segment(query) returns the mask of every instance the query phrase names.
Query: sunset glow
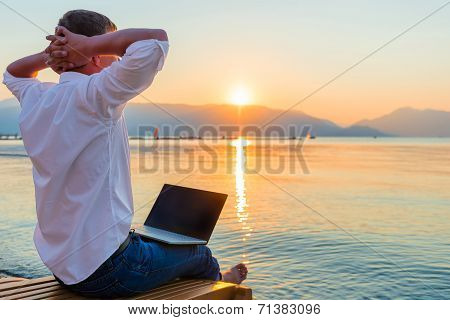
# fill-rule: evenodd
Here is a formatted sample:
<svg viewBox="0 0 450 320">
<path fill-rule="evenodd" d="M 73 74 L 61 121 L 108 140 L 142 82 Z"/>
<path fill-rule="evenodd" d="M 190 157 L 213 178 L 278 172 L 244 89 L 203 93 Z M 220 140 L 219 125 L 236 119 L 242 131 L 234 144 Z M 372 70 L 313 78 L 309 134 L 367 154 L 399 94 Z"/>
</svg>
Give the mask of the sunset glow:
<svg viewBox="0 0 450 320">
<path fill-rule="evenodd" d="M 127 11 L 134 14 L 123 14 L 123 2 L 116 0 L 79 3 L 73 7 L 85 7 L 106 14 L 121 30 L 149 22 L 169 31 L 170 50 L 163 68 L 150 88 L 133 99 L 132 103 L 159 103 L 195 105 L 218 104 L 229 104 L 242 109 L 249 105 L 259 105 L 274 109 L 285 110 L 319 88 L 348 67 L 367 55 L 440 5 L 439 0 L 405 2 L 408 10 L 396 1 L 355 1 L 350 10 L 344 10 L 341 3 L 330 1 L 325 11 L 321 1 L 284 1 L 282 5 L 275 1 L 207 1 L 200 11 L 188 1 L 177 1 L 177 12 L 182 12 L 185 17 L 197 17 L 188 23 L 183 19 L 173 19 L 173 2 L 160 0 L 127 2 Z M 431 108 L 450 112 L 450 100 L 448 89 L 450 42 L 435 38 L 435 33 L 447 40 L 450 30 L 450 19 L 444 14 L 435 14 L 429 23 L 420 24 L 420 32 L 414 32 L 395 41 L 358 65 L 292 109 L 345 126 L 352 125 L 364 119 L 372 119 L 383 116 L 405 106 L 421 109 Z M 10 10 L 2 10 L 2 40 L 6 45 L 0 60 L 0 68 L 4 71 L 9 63 L 21 57 L 44 50 L 47 44 L 43 32 Z M 44 0 L 32 7 L 28 1 L 12 1 L 15 10 L 37 22 L 42 29 L 51 31 L 64 12 L 73 8 L 68 4 L 55 5 L 54 1 Z M 39 73 L 39 80 L 58 83 L 60 77 L 49 68 Z M 5 85 L 0 85 L 0 100 L 12 99 L 12 95 Z M 7 30 L 21 30 L 20 36 Z M 351 22 L 359 24 L 357 28 L 352 27 Z M 55 11 L 48 11 L 47 7 L 54 7 Z M 330 47 L 335 49 L 330 56 Z"/>
<path fill-rule="evenodd" d="M 241 106 L 249 104 L 251 99 L 249 90 L 245 87 L 241 86 L 234 88 L 231 94 L 230 98 L 230 102 L 235 105 Z"/>
</svg>

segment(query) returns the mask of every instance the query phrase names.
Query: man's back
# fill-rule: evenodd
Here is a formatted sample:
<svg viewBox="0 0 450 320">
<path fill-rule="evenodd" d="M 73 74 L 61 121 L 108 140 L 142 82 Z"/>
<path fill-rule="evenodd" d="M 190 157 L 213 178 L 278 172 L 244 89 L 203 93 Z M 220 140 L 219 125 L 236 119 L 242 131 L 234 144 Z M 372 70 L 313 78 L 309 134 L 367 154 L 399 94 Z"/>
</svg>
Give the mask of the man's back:
<svg viewBox="0 0 450 320">
<path fill-rule="evenodd" d="M 89 76 L 76 72 L 63 72 L 59 84 L 43 83 L 31 78 L 15 78 L 6 71 L 3 81 L 19 100 L 22 108 L 19 123 L 25 147 L 33 165 L 38 221 L 34 237 L 36 246 L 43 261 L 55 275 L 67 284 L 80 282 L 94 272 L 118 247 L 128 235 L 133 209 L 129 164 L 129 152 L 127 130 L 123 114 L 125 103 L 148 87 L 156 74 L 162 67 L 168 48 L 167 41 L 146 40 L 136 42 L 129 46 L 122 60 L 113 64 L 99 73 Z"/>
</svg>

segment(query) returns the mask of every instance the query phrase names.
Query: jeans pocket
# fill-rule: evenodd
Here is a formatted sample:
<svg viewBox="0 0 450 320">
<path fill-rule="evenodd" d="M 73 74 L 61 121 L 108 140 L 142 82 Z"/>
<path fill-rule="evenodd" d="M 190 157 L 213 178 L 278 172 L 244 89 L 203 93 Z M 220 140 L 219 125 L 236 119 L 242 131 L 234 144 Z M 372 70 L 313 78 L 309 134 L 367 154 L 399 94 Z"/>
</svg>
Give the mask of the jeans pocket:
<svg viewBox="0 0 450 320">
<path fill-rule="evenodd" d="M 72 289 L 78 291 L 88 291 L 92 288 L 101 288 L 111 283 L 111 276 L 114 271 L 120 266 L 120 263 L 115 263 L 117 264 L 112 263 L 111 259 L 107 259 L 95 272 L 86 279 L 79 283 L 68 286 Z"/>
<path fill-rule="evenodd" d="M 129 270 L 144 274 L 148 274 L 151 270 L 153 259 L 153 255 L 151 247 L 147 243 L 143 242 L 139 237 L 129 244 L 127 248 L 123 253 L 123 263 L 127 266 Z"/>
</svg>

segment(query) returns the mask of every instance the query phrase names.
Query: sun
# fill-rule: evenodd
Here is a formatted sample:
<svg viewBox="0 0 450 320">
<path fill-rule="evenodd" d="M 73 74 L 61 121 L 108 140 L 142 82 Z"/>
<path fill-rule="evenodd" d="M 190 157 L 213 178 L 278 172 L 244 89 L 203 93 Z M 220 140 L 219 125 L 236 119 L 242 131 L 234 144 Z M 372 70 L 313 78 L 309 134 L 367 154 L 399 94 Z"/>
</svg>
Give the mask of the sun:
<svg viewBox="0 0 450 320">
<path fill-rule="evenodd" d="M 246 87 L 242 86 L 238 86 L 240 87 L 235 87 L 232 91 L 230 95 L 230 99 L 231 103 L 235 105 L 242 106 L 249 104 L 251 100 L 251 96 L 249 91 Z"/>
</svg>

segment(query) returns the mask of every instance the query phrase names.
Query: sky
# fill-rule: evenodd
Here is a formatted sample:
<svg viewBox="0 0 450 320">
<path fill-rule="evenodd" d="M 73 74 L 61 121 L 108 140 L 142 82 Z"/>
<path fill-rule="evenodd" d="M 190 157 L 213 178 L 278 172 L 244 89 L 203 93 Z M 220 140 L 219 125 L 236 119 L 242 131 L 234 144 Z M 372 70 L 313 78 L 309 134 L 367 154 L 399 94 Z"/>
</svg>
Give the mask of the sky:
<svg viewBox="0 0 450 320">
<path fill-rule="evenodd" d="M 244 103 L 262 105 L 283 110 L 294 104 L 446 2 L 447 0 L 350 1 L 254 0 L 216 0 L 74 1 L 66 2 L 50 0 L 31 1 L 17 0 L 0 0 L 0 14 L 2 49 L 0 55 L 0 67 L 3 71 L 8 64 L 18 58 L 43 50 L 47 43 L 43 29 L 51 32 L 59 19 L 66 11 L 79 8 L 97 11 L 108 16 L 120 29 L 134 27 L 163 28 L 169 33 L 170 51 L 164 68 L 150 88 L 133 101 L 146 102 L 199 104 L 220 103 Z M 345 126 L 362 119 L 381 116 L 405 105 L 420 109 L 429 108 L 450 111 L 450 5 L 443 9 L 378 52 L 294 108 L 314 116 L 331 120 Z M 47 69 L 38 76 L 45 81 L 57 81 L 58 76 Z M 2 84 L 0 88 L 0 100 L 12 97 Z M 36 25 L 34 25 L 1 4 L 5 2 Z"/>
</svg>

